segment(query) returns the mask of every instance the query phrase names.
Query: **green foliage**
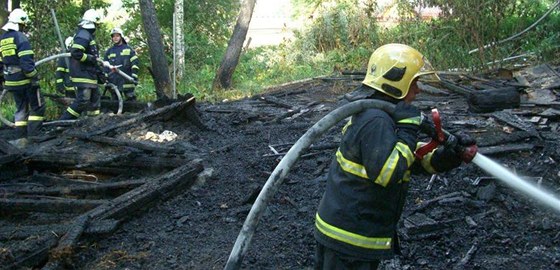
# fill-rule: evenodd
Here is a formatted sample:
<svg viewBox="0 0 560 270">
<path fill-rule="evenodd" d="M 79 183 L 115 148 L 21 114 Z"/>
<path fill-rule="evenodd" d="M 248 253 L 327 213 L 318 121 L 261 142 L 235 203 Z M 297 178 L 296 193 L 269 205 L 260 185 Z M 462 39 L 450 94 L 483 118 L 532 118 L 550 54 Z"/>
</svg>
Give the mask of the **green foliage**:
<svg viewBox="0 0 560 270">
<path fill-rule="evenodd" d="M 192 71 L 198 71 L 202 65 L 219 65 L 224 50 L 231 33 L 239 5 L 239 1 L 217 0 L 206 1 L 200 0 L 194 1 L 185 1 L 184 10 L 184 23 L 179 26 L 184 28 L 186 52 L 185 58 L 186 68 L 186 77 L 192 77 Z M 144 71 L 150 66 L 149 52 L 146 43 L 146 37 L 143 30 L 138 0 L 124 0 L 123 5 L 129 13 L 131 19 L 123 25 L 123 29 L 130 38 L 130 44 L 136 48 Z M 173 24 L 174 0 L 161 0 L 154 3 L 164 42 L 165 50 L 169 63 L 172 64 L 173 36 Z"/>
<path fill-rule="evenodd" d="M 349 1 L 313 1 L 318 15 L 304 31 L 298 34 L 297 51 L 326 54 L 328 59 L 335 65 L 353 68 L 365 65 L 371 52 L 381 44 L 396 42 L 408 44 L 418 49 L 439 69 L 460 68 L 488 68 L 487 63 L 526 52 L 536 53 L 542 61 L 554 61 L 558 53 L 559 32 L 560 28 L 558 13 L 553 13 L 536 28 L 515 40 L 488 48 L 482 49 L 484 45 L 499 41 L 521 31 L 533 23 L 546 12 L 552 1 L 491 0 L 475 1 L 453 0 L 413 0 L 398 0 L 398 10 L 402 19 L 397 25 L 383 27 L 376 19 L 373 10 L 377 10 L 373 1 L 363 4 L 349 5 Z M 422 20 L 417 13 L 418 7 L 433 6 L 439 6 L 443 11 L 443 16 L 433 20 Z M 469 55 L 468 51 L 481 47 L 478 52 Z M 328 2 L 335 5 L 321 5 L 321 2 Z"/>
</svg>

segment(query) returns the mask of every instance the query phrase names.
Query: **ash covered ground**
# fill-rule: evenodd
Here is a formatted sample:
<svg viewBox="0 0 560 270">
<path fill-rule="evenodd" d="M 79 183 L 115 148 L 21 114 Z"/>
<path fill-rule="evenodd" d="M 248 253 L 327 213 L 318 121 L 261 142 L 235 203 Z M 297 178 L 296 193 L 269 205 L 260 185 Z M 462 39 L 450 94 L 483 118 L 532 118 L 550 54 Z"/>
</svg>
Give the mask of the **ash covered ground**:
<svg viewBox="0 0 560 270">
<path fill-rule="evenodd" d="M 133 218 L 114 234 L 105 239 L 87 239 L 74 260 L 78 269 L 223 269 L 241 227 L 256 196 L 281 158 L 271 148 L 282 154 L 286 152 L 311 126 L 333 109 L 347 102 L 341 97 L 353 87 L 339 83 L 316 81 L 287 87 L 262 95 L 275 98 L 292 107 L 272 103 L 258 97 L 216 104 L 197 104 L 200 117 L 209 130 L 202 130 L 187 123 L 161 123 L 138 130 L 171 130 L 179 134 L 178 144 L 190 144 L 204 161 L 205 175 L 190 190 Z M 400 224 L 403 254 L 383 263 L 380 269 L 560 269 L 560 214 L 541 205 L 487 175 L 474 164 L 467 164 L 451 172 L 439 175 L 430 182 L 431 175 L 414 176 L 408 196 L 408 202 Z M 343 123 L 339 123 L 316 142 L 291 170 L 260 222 L 243 263 L 243 269 L 312 269 L 315 244 L 313 233 L 315 211 L 324 189 L 327 170 L 336 149 Z M 445 128 L 450 131 L 462 130 L 477 138 L 481 147 L 498 146 L 502 144 L 534 144 L 533 149 L 488 155 L 493 159 L 555 193 L 560 189 L 558 162 L 560 158 L 558 135 L 555 131 L 539 130 L 540 139 L 495 120 L 491 115 L 470 113 L 464 97 L 456 94 L 434 95 L 422 93 L 416 103 L 426 113 L 436 106 L 442 115 Z"/>
<path fill-rule="evenodd" d="M 311 126 L 335 108 L 347 103 L 342 97 L 357 84 L 347 82 L 314 80 L 283 87 L 253 98 L 215 104 L 197 103 L 198 113 L 207 130 L 184 121 L 149 122 L 137 125 L 118 137 L 139 137 L 150 131 L 157 133 L 168 130 L 178 134 L 177 139 L 164 145 L 188 149 L 189 158 L 201 158 L 205 170 L 191 188 L 166 201 L 133 216 L 114 233 L 106 237 L 82 237 L 72 261 L 75 269 L 223 269 L 242 225 L 258 193 L 284 154 Z M 422 175 L 413 177 L 399 231 L 404 254 L 382 263 L 381 269 L 560 269 L 560 214 L 491 178 L 474 164 L 467 164 L 450 172 L 436 176 Z M 341 136 L 340 130 L 345 123 L 341 122 L 326 133 L 297 161 L 269 205 L 258 226 L 251 245 L 242 265 L 242 269 L 312 269 L 315 244 L 313 236 L 315 210 L 324 191 L 326 175 Z M 545 126 L 534 127 L 536 132 L 519 129 L 501 121 L 491 113 L 482 114 L 469 112 L 465 97 L 451 92 L 436 94 L 422 93 L 415 104 L 427 114 L 435 107 L 439 109 L 446 129 L 452 132 L 461 130 L 477 138 L 481 148 L 489 151 L 494 147 L 522 145 L 522 150 L 502 151 L 488 156 L 553 193 L 560 193 L 560 178 L 559 173 L 560 151 L 557 131 Z M 507 111 L 526 120 L 548 108 L 534 106 Z M 548 124 L 556 123 L 557 119 L 550 117 Z"/>
</svg>

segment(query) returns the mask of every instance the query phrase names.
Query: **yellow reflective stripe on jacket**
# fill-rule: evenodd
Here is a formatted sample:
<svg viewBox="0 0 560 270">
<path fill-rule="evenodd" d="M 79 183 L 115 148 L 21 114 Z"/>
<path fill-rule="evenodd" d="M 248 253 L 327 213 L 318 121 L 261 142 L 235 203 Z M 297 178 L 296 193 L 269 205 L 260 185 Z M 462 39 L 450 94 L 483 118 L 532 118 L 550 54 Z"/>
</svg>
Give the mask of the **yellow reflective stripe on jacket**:
<svg viewBox="0 0 560 270">
<path fill-rule="evenodd" d="M 0 43 L 1 46 L 5 46 L 10 44 L 14 44 L 15 40 L 15 38 L 13 37 L 9 37 L 11 38 L 6 38 L 1 40 Z"/>
<path fill-rule="evenodd" d="M 83 62 L 87 60 L 87 54 L 84 53 L 80 60 L 80 62 Z"/>
<path fill-rule="evenodd" d="M 362 165 L 349 160 L 344 157 L 341 152 L 339 148 L 336 153 L 337 161 L 343 171 L 357 176 L 362 178 L 369 179 L 365 167 Z"/>
<path fill-rule="evenodd" d="M 15 121 L 15 123 L 14 123 L 16 127 L 20 127 L 27 126 L 28 122 L 27 124 L 27 121 Z"/>
<path fill-rule="evenodd" d="M 342 130 L 342 134 L 345 134 L 346 131 L 349 126 L 352 125 L 352 116 L 350 119 L 343 128 Z"/>
<path fill-rule="evenodd" d="M 70 107 L 68 107 L 67 110 L 67 112 L 73 115 L 73 116 L 78 117 L 80 116 L 80 113 L 77 112 Z"/>
<path fill-rule="evenodd" d="M 131 57 L 130 60 L 131 62 L 139 58 L 135 55 L 136 56 Z"/>
<path fill-rule="evenodd" d="M 9 44 L 7 45 L 3 45 L 0 47 L 2 50 L 17 49 L 17 46 L 14 44 Z"/>
<path fill-rule="evenodd" d="M 6 81 L 5 84 L 7 86 L 21 86 L 26 84 L 30 84 L 31 82 L 31 80 L 29 79 L 23 79 L 25 80 L 15 81 Z"/>
<path fill-rule="evenodd" d="M 122 56 L 126 55 L 130 55 L 131 51 L 130 49 L 126 49 L 122 50 L 121 54 Z"/>
<path fill-rule="evenodd" d="M 67 72 L 69 72 L 69 69 L 62 67 L 57 67 L 56 71 Z"/>
<path fill-rule="evenodd" d="M 34 70 L 28 73 L 25 73 L 25 76 L 29 78 L 33 77 L 37 74 L 37 70 L 34 69 Z"/>
<path fill-rule="evenodd" d="M 31 50 L 26 50 L 18 52 L 18 56 L 21 57 L 27 55 L 32 55 L 35 53 Z"/>
<path fill-rule="evenodd" d="M 100 110 L 96 110 L 92 111 L 88 111 L 87 114 L 88 115 L 92 116 L 99 115 L 101 113 Z"/>
<path fill-rule="evenodd" d="M 386 187 L 391 179 L 398 163 L 400 159 L 399 153 L 406 159 L 408 167 L 412 164 L 414 160 L 413 154 L 407 145 L 398 141 L 391 153 L 389 157 L 385 162 L 378 176 L 374 182 L 384 187 Z"/>
<path fill-rule="evenodd" d="M 75 43 L 73 45 L 72 43 L 72 48 L 75 48 L 80 50 L 85 51 L 85 47 L 82 46 L 82 45 Z"/>
<path fill-rule="evenodd" d="M 44 117 L 42 116 L 29 116 L 28 119 L 28 121 L 43 121 L 44 119 Z"/>
<path fill-rule="evenodd" d="M 386 250 L 391 248 L 391 238 L 385 238 L 367 237 L 338 228 L 323 221 L 317 213 L 315 225 L 318 230 L 325 235 L 331 238 L 351 245 L 369 249 L 379 249 Z"/>
<path fill-rule="evenodd" d="M 420 125 L 421 121 L 421 116 L 417 116 L 419 117 L 414 117 L 403 119 L 397 122 L 397 123 L 402 124 L 409 124 Z"/>
<path fill-rule="evenodd" d="M 133 64 L 132 69 L 139 69 L 139 67 L 135 65 L 134 66 Z"/>
<path fill-rule="evenodd" d="M 123 88 L 135 88 L 135 85 L 133 84 L 125 84 L 124 83 Z"/>
<path fill-rule="evenodd" d="M 95 79 L 78 78 L 71 78 L 71 81 L 75 83 L 84 83 L 93 84 L 97 84 L 97 80 Z"/>
<path fill-rule="evenodd" d="M 58 79 L 57 78 L 56 83 L 61 83 L 65 80 L 61 79 Z"/>
<path fill-rule="evenodd" d="M 415 157 L 413 153 L 407 145 L 403 143 L 399 142 L 398 141 L 395 147 L 407 161 L 408 168 L 409 167 L 410 167 L 414 161 L 415 159 Z"/>
</svg>

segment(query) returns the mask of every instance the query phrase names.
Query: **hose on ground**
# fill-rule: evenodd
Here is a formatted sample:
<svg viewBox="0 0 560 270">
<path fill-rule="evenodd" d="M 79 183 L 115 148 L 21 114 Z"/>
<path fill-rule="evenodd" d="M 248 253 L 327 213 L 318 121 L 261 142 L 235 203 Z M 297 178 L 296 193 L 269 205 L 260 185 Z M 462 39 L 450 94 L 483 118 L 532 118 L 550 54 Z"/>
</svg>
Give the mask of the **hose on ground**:
<svg viewBox="0 0 560 270">
<path fill-rule="evenodd" d="M 276 167 L 268 179 L 260 192 L 247 217 L 237 238 L 224 269 L 227 270 L 235 270 L 240 269 L 242 261 L 250 246 L 253 235 L 262 215 L 266 209 L 268 203 L 273 197 L 278 190 L 288 172 L 304 151 L 308 149 L 312 143 L 337 123 L 346 118 L 367 109 L 373 108 L 380 109 L 392 115 L 396 105 L 385 101 L 377 100 L 360 100 L 347 104 L 336 109 L 325 116 L 312 126 L 289 150 Z"/>
</svg>

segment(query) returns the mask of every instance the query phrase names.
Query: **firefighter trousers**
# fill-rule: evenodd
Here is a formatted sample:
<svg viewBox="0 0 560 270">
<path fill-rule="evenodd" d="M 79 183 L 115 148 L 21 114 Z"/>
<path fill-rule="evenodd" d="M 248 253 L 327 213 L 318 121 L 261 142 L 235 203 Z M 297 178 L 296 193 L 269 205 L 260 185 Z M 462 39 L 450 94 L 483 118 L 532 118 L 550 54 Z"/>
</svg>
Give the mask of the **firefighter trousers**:
<svg viewBox="0 0 560 270">
<path fill-rule="evenodd" d="M 87 112 L 88 115 L 98 115 L 100 112 L 100 93 L 98 87 L 86 88 L 78 87 L 76 90 L 76 97 L 74 101 L 64 112 L 60 119 L 65 120 L 77 119 L 83 112 Z"/>
<path fill-rule="evenodd" d="M 373 260 L 369 261 L 363 260 L 347 255 L 340 253 L 325 246 L 319 243 L 316 243 L 315 266 L 315 270 L 376 270 L 380 264 L 380 260 Z"/>
<path fill-rule="evenodd" d="M 23 89 L 14 90 L 10 90 L 14 98 L 16 105 L 16 110 L 14 118 L 16 134 L 17 138 L 24 138 L 28 136 L 36 136 L 39 134 L 44 118 L 44 114 L 46 109 L 43 96 L 40 94 L 40 90 L 38 86 L 30 86 Z"/>
</svg>

